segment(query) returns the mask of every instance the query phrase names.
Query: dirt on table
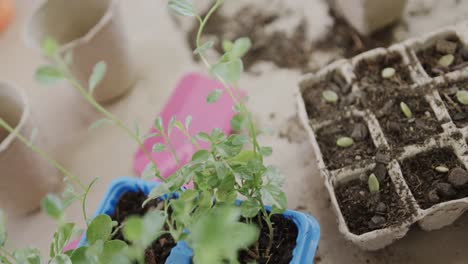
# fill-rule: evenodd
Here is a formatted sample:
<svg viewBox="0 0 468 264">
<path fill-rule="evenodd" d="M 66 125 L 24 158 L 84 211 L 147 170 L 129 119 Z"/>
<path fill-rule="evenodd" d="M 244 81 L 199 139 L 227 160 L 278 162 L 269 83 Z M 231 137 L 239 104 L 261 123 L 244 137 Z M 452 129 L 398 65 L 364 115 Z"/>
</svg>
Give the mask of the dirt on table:
<svg viewBox="0 0 468 264">
<path fill-rule="evenodd" d="M 409 89 L 409 86 L 414 83 L 410 75 L 409 65 L 404 64 L 402 56 L 398 52 L 393 52 L 385 55 L 380 55 L 374 58 L 363 59 L 356 64 L 355 71 L 358 86 L 365 92 L 376 92 L 377 90 L 400 89 Z M 387 68 L 392 68 L 395 70 L 395 74 L 389 78 L 384 78 L 382 75 L 382 71 Z"/>
<path fill-rule="evenodd" d="M 413 157 L 403 160 L 401 164 L 403 175 L 414 197 L 422 209 L 427 209 L 436 204 L 452 200 L 468 197 L 468 174 L 465 168 L 452 149 L 448 148 L 440 148 L 419 154 Z"/>
<path fill-rule="evenodd" d="M 414 213 L 414 209 L 406 206 L 396 191 L 390 177 L 387 176 L 383 181 L 380 181 L 380 191 L 377 193 L 370 193 L 367 182 L 360 179 L 353 180 L 343 184 L 335 188 L 336 197 L 342 213 L 350 232 L 359 235 L 376 230 L 399 225 L 409 220 Z M 370 173 L 363 176 L 366 180 Z"/>
<path fill-rule="evenodd" d="M 295 30 L 291 37 L 282 32 L 266 32 L 265 27 L 279 18 L 279 14 L 274 14 L 266 15 L 256 8 L 246 6 L 239 10 L 232 18 L 225 17 L 219 12 L 213 14 L 205 28 L 204 35 L 215 37 L 216 41 L 214 48 L 222 55 L 224 52 L 222 46 L 222 40 L 226 39 L 233 40 L 242 37 L 249 37 L 252 41 L 253 46 L 243 59 L 244 66 L 246 70 L 250 69 L 252 65 L 259 61 L 270 61 L 280 68 L 297 69 L 303 69 L 307 68 L 309 56 L 312 50 L 312 45 L 307 42 L 305 34 L 306 23 L 302 22 Z M 191 48 L 195 49 L 196 38 L 198 27 L 198 23 L 188 33 L 187 40 Z"/>
<path fill-rule="evenodd" d="M 325 164 L 329 170 L 334 170 L 348 166 L 364 160 L 371 160 L 375 155 L 377 151 L 368 129 L 366 122 L 361 118 L 353 117 L 337 121 L 316 131 L 317 140 L 322 153 Z M 341 147 L 337 145 L 337 140 L 342 137 L 349 137 L 353 139 L 354 143 L 348 147 Z"/>
<path fill-rule="evenodd" d="M 462 128 L 468 126 L 468 106 L 460 103 L 457 98 L 456 95 L 458 91 L 463 90 L 468 91 L 468 80 L 461 80 L 463 81 L 453 82 L 446 85 L 438 86 L 437 88 L 446 108 L 447 108 L 452 120 L 458 128 Z"/>
<path fill-rule="evenodd" d="M 417 51 L 417 56 L 427 74 L 432 77 L 435 77 L 443 75 L 446 73 L 461 69 L 468 66 L 468 48 L 463 46 L 462 42 L 460 40 L 457 36 L 450 36 L 443 39 L 436 41 L 436 43 L 418 52 Z M 454 61 L 448 66 L 442 65 L 438 62 L 442 57 L 448 55 L 454 55 Z"/>
<path fill-rule="evenodd" d="M 352 84 L 346 82 L 343 76 L 334 70 L 324 78 L 324 79 L 305 88 L 302 94 L 304 100 L 307 113 L 310 118 L 320 120 L 327 119 L 325 118 L 338 114 L 336 113 L 343 110 L 348 106 L 354 104 L 356 100 L 355 94 L 352 93 Z M 323 98 L 323 91 L 334 91 L 338 96 L 338 101 L 334 103 L 328 102 Z"/>
<path fill-rule="evenodd" d="M 120 197 L 117 203 L 114 214 L 111 216 L 113 220 L 117 221 L 120 225 L 130 216 L 135 215 L 142 216 L 152 209 L 162 209 L 164 205 L 163 200 L 156 199 L 150 202 L 144 207 L 141 206 L 147 197 L 143 192 L 127 192 Z M 148 264 L 164 263 L 170 254 L 171 250 L 176 246 L 176 242 L 171 235 L 165 234 L 156 240 L 145 252 L 145 263 Z M 120 229 L 112 239 L 119 239 L 125 241 Z"/>
<path fill-rule="evenodd" d="M 272 218 L 273 226 L 275 231 L 274 236 L 273 245 L 271 249 L 270 256 L 256 259 L 252 256 L 257 255 L 265 255 L 265 250 L 269 241 L 269 232 L 266 224 L 262 219 L 262 227 L 260 231 L 260 236 L 258 242 L 248 250 L 240 251 L 239 258 L 240 263 L 245 264 L 251 263 L 255 260 L 258 264 L 267 264 L 271 263 L 280 264 L 289 264 L 291 261 L 293 256 L 293 252 L 296 246 L 296 242 L 298 234 L 298 229 L 294 221 L 281 215 L 273 215 Z M 258 225 L 257 221 L 253 222 Z"/>
</svg>

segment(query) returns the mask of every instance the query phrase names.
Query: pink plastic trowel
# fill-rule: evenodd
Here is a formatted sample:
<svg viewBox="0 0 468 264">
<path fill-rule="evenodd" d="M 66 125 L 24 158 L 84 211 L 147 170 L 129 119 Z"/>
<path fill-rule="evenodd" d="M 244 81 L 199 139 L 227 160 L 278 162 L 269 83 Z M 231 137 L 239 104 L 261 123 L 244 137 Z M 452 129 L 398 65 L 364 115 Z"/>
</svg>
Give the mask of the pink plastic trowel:
<svg viewBox="0 0 468 264">
<path fill-rule="evenodd" d="M 174 116 L 183 123 L 187 116 L 192 116 L 192 121 L 190 127 L 190 135 L 195 135 L 200 132 L 210 133 L 212 129 L 219 128 L 226 134 L 231 133 L 231 128 L 230 121 L 235 114 L 233 110 L 234 103 L 227 93 L 223 93 L 217 101 L 213 104 L 209 104 L 205 101 L 207 96 L 213 89 L 222 89 L 222 84 L 210 78 L 195 73 L 191 73 L 184 76 L 178 84 L 178 85 L 160 114 L 165 128 L 173 116 Z M 152 137 L 144 141 L 144 146 L 148 151 L 157 165 L 163 177 L 167 177 L 177 170 L 177 164 L 171 152 L 167 148 L 164 152 L 153 153 L 152 148 L 157 143 L 164 143 L 163 137 Z M 170 136 L 172 144 L 182 164 L 186 163 L 190 160 L 196 149 L 178 129 L 174 128 Z M 143 151 L 143 149 L 139 149 L 135 154 L 134 163 L 134 168 L 140 176 L 150 161 Z M 209 144 L 200 141 L 201 148 L 208 148 Z M 157 131 L 153 127 L 148 133 L 153 133 Z"/>
</svg>

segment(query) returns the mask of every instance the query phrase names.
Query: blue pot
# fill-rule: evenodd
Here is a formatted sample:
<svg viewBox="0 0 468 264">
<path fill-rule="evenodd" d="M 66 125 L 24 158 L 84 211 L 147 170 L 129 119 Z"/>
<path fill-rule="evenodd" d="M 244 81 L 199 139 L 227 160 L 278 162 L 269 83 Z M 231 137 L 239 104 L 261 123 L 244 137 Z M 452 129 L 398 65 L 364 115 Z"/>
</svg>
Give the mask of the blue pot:
<svg viewBox="0 0 468 264">
<path fill-rule="evenodd" d="M 320 228 L 318 222 L 310 215 L 296 211 L 286 210 L 282 215 L 289 218 L 295 222 L 298 228 L 298 235 L 296 243 L 296 247 L 293 253 L 293 258 L 290 263 L 295 264 L 313 263 L 314 256 L 317 248 L 320 235 Z M 95 216 L 102 214 L 112 215 L 118 201 L 122 194 L 129 192 L 136 192 L 141 191 L 147 195 L 153 188 L 160 183 L 150 182 L 135 178 L 122 177 L 117 179 L 112 182 L 104 197 L 94 215 Z M 175 248 L 173 248 L 169 257 L 165 264 L 191 264 L 192 251 L 185 242 L 179 242 Z M 86 238 L 84 235 L 79 244 L 80 247 L 86 244 Z"/>
</svg>

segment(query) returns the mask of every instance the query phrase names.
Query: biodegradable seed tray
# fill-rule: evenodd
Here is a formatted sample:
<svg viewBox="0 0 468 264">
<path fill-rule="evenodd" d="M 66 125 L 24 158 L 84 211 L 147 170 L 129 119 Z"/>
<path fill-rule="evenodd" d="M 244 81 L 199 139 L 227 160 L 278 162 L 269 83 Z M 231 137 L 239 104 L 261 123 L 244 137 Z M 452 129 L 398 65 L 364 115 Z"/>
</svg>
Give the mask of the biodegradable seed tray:
<svg viewBox="0 0 468 264">
<path fill-rule="evenodd" d="M 424 36 L 396 44 L 386 49 L 380 48 L 363 53 L 349 60 L 336 61 L 315 74 L 305 75 L 299 85 L 298 107 L 300 117 L 311 139 L 320 171 L 330 195 L 333 208 L 337 215 L 339 228 L 346 238 L 365 250 L 375 250 L 383 248 L 406 234 L 412 224 L 418 223 L 423 230 L 435 230 L 451 224 L 468 209 L 468 183 L 459 178 L 463 182 L 456 182 L 454 169 L 458 167 L 467 172 L 468 164 L 468 107 L 458 102 L 455 95 L 457 90 L 468 90 L 468 23 L 440 30 Z M 398 196 L 399 201 L 392 200 L 382 213 L 374 212 L 380 219 L 371 218 L 367 232 L 365 227 L 357 231 L 353 224 L 347 222 L 345 213 L 352 209 L 364 215 L 368 212 L 359 208 L 343 207 L 338 198 L 337 189 L 356 188 L 353 183 L 366 182 L 371 172 L 387 180 L 386 188 L 391 188 L 384 193 Z M 336 146 L 336 140 L 344 135 L 358 140 L 349 148 Z M 321 96 L 324 90 L 334 91 L 338 96 L 338 102 L 329 103 Z M 451 66 L 440 67 L 439 60 L 448 53 L 454 56 Z M 395 69 L 395 74 L 388 78 L 382 77 L 381 72 L 388 67 Z M 410 117 L 401 111 L 401 102 L 408 103 L 412 112 Z M 382 217 L 388 222 L 395 210 L 399 213 L 400 221 L 388 223 L 381 221 Z M 379 223 L 381 227 L 375 227 L 374 223 Z M 379 199 L 383 199 L 386 194 L 382 194 Z M 359 191 L 364 197 L 365 191 Z"/>
</svg>

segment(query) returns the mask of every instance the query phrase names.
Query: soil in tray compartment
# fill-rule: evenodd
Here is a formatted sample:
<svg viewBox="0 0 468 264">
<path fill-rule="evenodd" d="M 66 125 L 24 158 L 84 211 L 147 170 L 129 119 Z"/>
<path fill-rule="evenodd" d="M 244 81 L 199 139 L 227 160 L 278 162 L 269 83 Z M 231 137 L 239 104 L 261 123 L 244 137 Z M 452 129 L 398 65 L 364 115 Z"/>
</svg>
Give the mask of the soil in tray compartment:
<svg viewBox="0 0 468 264">
<path fill-rule="evenodd" d="M 296 242 L 298 234 L 297 226 L 292 220 L 280 215 L 273 215 L 272 218 L 273 226 L 275 231 L 273 245 L 270 252 L 270 256 L 267 258 L 257 259 L 255 263 L 264 264 L 270 263 L 281 264 L 289 264 L 293 256 L 293 252 L 296 246 Z M 239 261 L 243 264 L 252 263 L 254 259 L 251 254 L 256 251 L 257 246 L 261 255 L 265 255 L 265 250 L 269 241 L 269 232 L 266 223 L 263 221 L 259 239 L 256 245 L 255 245 L 250 248 L 250 252 L 245 250 L 241 251 L 239 255 Z M 254 222 L 258 224 L 255 220 Z"/>
<path fill-rule="evenodd" d="M 450 115 L 452 120 L 456 126 L 460 128 L 468 126 L 468 106 L 460 103 L 457 99 L 456 95 L 459 90 L 464 90 L 468 91 L 468 80 L 464 80 L 456 83 L 452 83 L 445 87 L 438 87 L 439 92 L 442 99 Z"/>
<path fill-rule="evenodd" d="M 368 92 L 374 92 L 378 90 L 384 90 L 398 88 L 402 89 L 407 88 L 413 83 L 408 66 L 403 63 L 402 56 L 398 53 L 394 52 L 386 55 L 381 55 L 374 58 L 364 59 L 358 62 L 355 69 L 358 84 L 361 90 Z M 392 68 L 395 70 L 395 74 L 387 79 L 382 76 L 382 71 L 387 68 Z"/>
<path fill-rule="evenodd" d="M 388 175 L 380 184 L 380 192 L 373 194 L 369 192 L 367 180 L 356 179 L 338 186 L 335 190 L 338 203 L 349 230 L 356 235 L 360 235 L 364 233 L 393 226 L 397 226 L 408 220 L 413 213 L 412 210 L 407 208 L 396 191 L 390 177 Z M 362 176 L 368 177 L 368 174 Z"/>
<path fill-rule="evenodd" d="M 143 192 L 127 192 L 119 198 L 114 214 L 111 216 L 113 220 L 117 221 L 119 224 L 124 222 L 126 218 L 132 215 L 143 215 L 151 209 L 163 209 L 163 202 L 158 199 L 152 201 L 143 208 L 141 206 L 147 197 Z M 145 253 L 145 263 L 148 264 L 164 263 L 169 255 L 173 247 L 175 247 L 176 243 L 171 235 L 163 235 L 148 248 Z M 113 238 L 116 239 L 124 240 L 121 232 L 119 230 Z"/>
<path fill-rule="evenodd" d="M 329 170 L 333 170 L 345 167 L 353 164 L 362 160 L 368 160 L 373 158 L 377 152 L 365 121 L 362 118 L 354 117 L 352 118 L 347 118 L 338 122 L 333 123 L 320 129 L 316 133 L 318 143 L 322 153 L 325 164 Z M 351 137 L 355 143 L 348 147 L 341 147 L 337 145 L 337 140 L 342 137 Z"/>
<path fill-rule="evenodd" d="M 313 84 L 305 88 L 303 95 L 308 115 L 311 119 L 317 119 L 321 120 L 329 116 L 336 114 L 337 111 L 342 110 L 347 106 L 353 104 L 356 98 L 351 92 L 351 84 L 346 83 L 345 79 L 338 72 L 332 72 L 323 80 Z M 335 92 L 338 96 L 338 101 L 334 103 L 326 101 L 323 96 L 323 92 L 328 90 Z"/>
<path fill-rule="evenodd" d="M 243 58 L 244 65 L 247 70 L 254 64 L 259 61 L 269 61 L 281 68 L 293 68 L 306 69 L 308 64 L 308 59 L 311 52 L 312 45 L 306 41 L 305 30 L 306 24 L 304 22 L 294 29 L 294 33 L 289 38 L 284 32 L 276 32 L 270 33 L 265 30 L 266 26 L 274 22 L 279 18 L 279 14 L 265 14 L 257 9 L 246 6 L 240 10 L 231 18 L 227 18 L 217 12 L 212 15 L 209 22 L 205 27 L 204 34 L 213 36 L 217 39 L 229 39 L 234 40 L 241 37 L 249 37 L 252 41 L 252 46 L 249 52 Z M 188 34 L 187 39 L 192 49 L 195 49 L 195 41 L 199 24 L 196 24 Z M 220 54 L 224 53 L 221 42 L 217 42 L 214 47 Z M 198 56 L 194 58 L 198 59 Z"/>
<path fill-rule="evenodd" d="M 451 148 L 441 148 L 422 153 L 402 161 L 402 169 L 403 175 L 410 188 L 413 195 L 416 199 L 421 208 L 426 209 L 436 204 L 452 200 L 463 198 L 468 196 L 468 173 Z"/>
<path fill-rule="evenodd" d="M 424 96 L 424 90 L 385 90 L 367 95 L 370 108 L 375 114 L 378 120 L 386 138 L 389 144 L 395 149 L 408 145 L 421 143 L 432 136 L 440 134 L 443 130 L 432 109 Z M 408 118 L 402 110 L 401 105 L 402 102 L 408 106 L 413 117 Z"/>
<path fill-rule="evenodd" d="M 468 66 L 468 48 L 464 47 L 462 43 L 457 36 L 450 36 L 446 38 L 438 40 L 432 45 L 427 48 L 417 52 L 417 56 L 427 74 L 432 77 L 436 77 L 452 71 L 454 71 Z M 449 54 L 453 55 L 454 59 L 452 63 L 448 66 L 442 66 L 439 61 L 442 57 Z"/>
</svg>

